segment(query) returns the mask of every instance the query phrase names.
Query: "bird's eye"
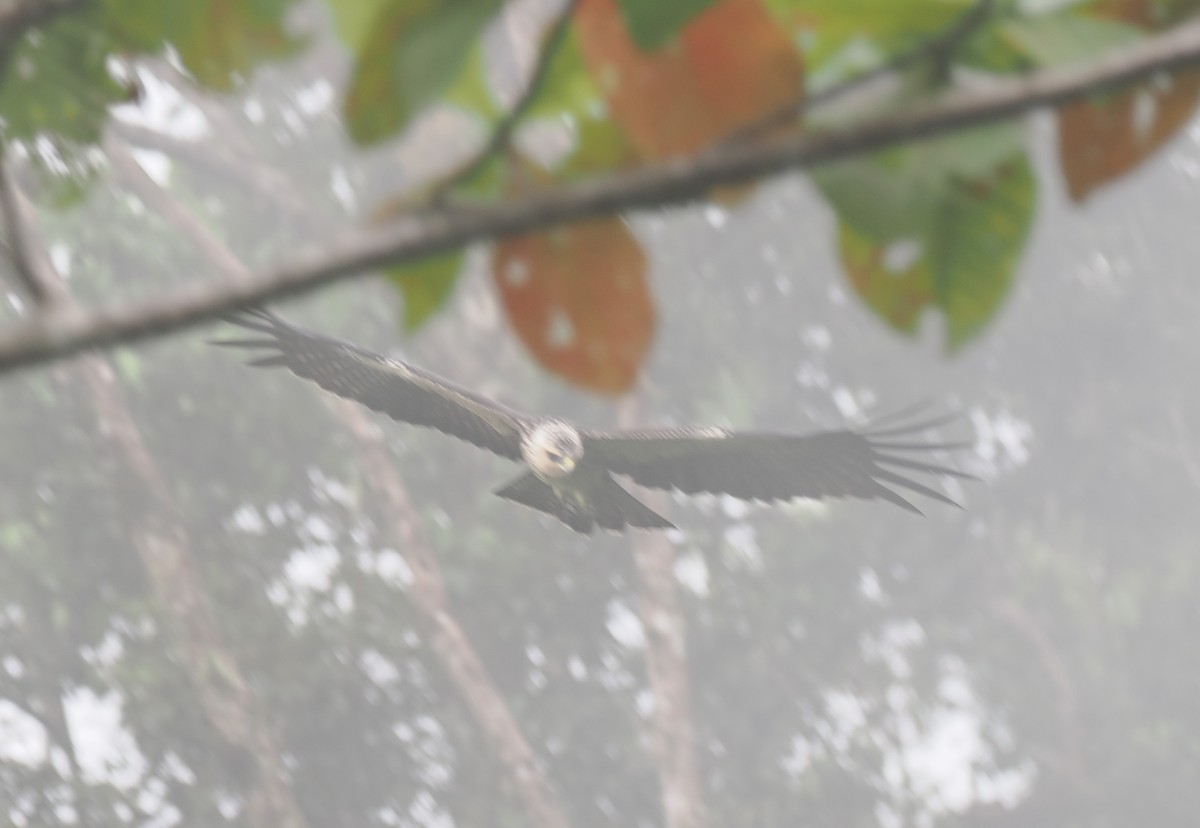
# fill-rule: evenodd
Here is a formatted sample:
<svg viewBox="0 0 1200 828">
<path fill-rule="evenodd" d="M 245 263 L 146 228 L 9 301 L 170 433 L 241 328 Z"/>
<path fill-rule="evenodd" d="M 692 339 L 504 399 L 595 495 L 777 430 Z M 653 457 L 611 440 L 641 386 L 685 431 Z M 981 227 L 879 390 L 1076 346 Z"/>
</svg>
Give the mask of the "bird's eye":
<svg viewBox="0 0 1200 828">
<path fill-rule="evenodd" d="M 550 451 L 552 452 L 548 452 L 548 457 L 551 461 L 556 462 L 560 462 L 562 459 L 562 455 L 556 452 Z"/>
</svg>

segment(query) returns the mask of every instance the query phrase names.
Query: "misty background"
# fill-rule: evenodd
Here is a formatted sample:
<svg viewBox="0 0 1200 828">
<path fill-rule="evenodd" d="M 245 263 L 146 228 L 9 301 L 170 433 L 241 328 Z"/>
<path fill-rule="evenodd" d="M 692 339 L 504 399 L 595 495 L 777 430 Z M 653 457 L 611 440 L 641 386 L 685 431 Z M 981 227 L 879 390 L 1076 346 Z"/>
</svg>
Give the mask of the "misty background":
<svg viewBox="0 0 1200 828">
<path fill-rule="evenodd" d="M 835 253 L 836 219 L 803 174 L 772 179 L 735 209 L 710 206 L 636 214 L 628 223 L 648 254 L 660 323 L 637 391 L 620 403 L 570 388 L 535 365 L 507 326 L 477 249 L 450 305 L 412 337 L 399 334 L 396 292 L 382 281 L 363 279 L 273 307 L 287 319 L 405 359 L 522 409 L 595 425 L 692 423 L 799 432 L 841 427 L 924 400 L 965 415 L 942 433 L 976 442 L 954 460 L 982 480 L 945 483 L 963 511 L 924 501 L 921 519 L 880 502 L 751 507 L 725 498 L 669 499 L 670 544 L 684 625 L 696 758 L 711 824 L 776 826 L 1192 825 L 1200 803 L 1200 698 L 1197 410 L 1200 120 L 1131 176 L 1079 206 L 1068 202 L 1051 152 L 1052 122 L 1041 116 L 1026 122 L 1039 180 L 1036 218 L 1010 298 L 986 332 L 950 357 L 932 315 L 913 340 L 889 331 L 850 291 Z M 113 380 L 173 502 L 219 634 L 276 738 L 291 793 L 311 826 L 531 825 L 493 752 L 434 657 L 412 606 L 405 543 L 420 543 L 437 558 L 455 615 L 500 691 L 574 826 L 654 826 L 664 821 L 650 725 L 656 714 L 645 663 L 646 632 L 629 536 L 580 537 L 555 521 L 491 495 L 517 468 L 460 442 L 373 416 L 412 506 L 412 538 L 396 537 L 394 514 L 366 481 L 352 437 L 322 391 L 283 372 L 253 370 L 203 340 L 224 331 L 216 325 L 104 355 Z M 220 736 L 168 631 L 130 536 L 160 507 L 132 477 L 74 360 L 3 376 L 0 392 L 0 823 L 17 825 L 253 825 L 246 804 L 255 779 L 244 751 Z M 263 68 L 237 96 L 184 96 L 146 74 L 147 100 L 117 115 L 184 135 L 213 134 L 211 153 L 246 145 L 285 175 L 283 199 L 245 195 L 254 170 L 211 177 L 145 152 L 137 158 L 251 267 L 284 260 L 358 222 L 378 198 L 440 162 L 439 121 L 398 150 L 356 151 L 329 107 L 348 67 L 321 40 L 294 62 Z M 139 298 L 204 277 L 214 268 L 164 217 L 102 176 L 77 208 L 41 213 L 52 257 L 83 304 Z M 21 317 L 11 293 L 6 323 Z"/>
</svg>

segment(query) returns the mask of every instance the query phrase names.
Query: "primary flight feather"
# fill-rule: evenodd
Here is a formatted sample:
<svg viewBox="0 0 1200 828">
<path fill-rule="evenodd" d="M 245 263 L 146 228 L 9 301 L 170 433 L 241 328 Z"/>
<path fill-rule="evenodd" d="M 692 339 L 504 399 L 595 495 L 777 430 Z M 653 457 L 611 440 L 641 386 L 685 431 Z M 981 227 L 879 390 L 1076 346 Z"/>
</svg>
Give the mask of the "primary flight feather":
<svg viewBox="0 0 1200 828">
<path fill-rule="evenodd" d="M 251 338 L 216 340 L 214 344 L 258 351 L 250 365 L 283 367 L 333 393 L 404 422 L 433 428 L 525 465 L 528 471 L 495 493 L 554 516 L 576 531 L 590 533 L 597 527 L 617 531 L 627 528 L 672 528 L 672 524 L 626 491 L 612 476 L 623 476 L 649 488 L 725 494 L 745 500 L 777 501 L 800 497 L 884 499 L 913 512 L 919 512 L 897 489 L 955 505 L 947 496 L 911 477 L 915 474 L 971 477 L 961 471 L 912 457 L 934 450 L 960 448 L 965 444 L 938 444 L 919 439 L 917 435 L 937 422 L 897 425 L 878 423 L 863 431 L 841 430 L 802 436 L 711 428 L 668 428 L 627 431 L 586 430 L 557 419 L 529 416 L 501 405 L 403 361 L 376 354 L 340 340 L 302 329 L 265 310 L 254 309 L 229 316 L 226 320 L 256 334 Z"/>
</svg>

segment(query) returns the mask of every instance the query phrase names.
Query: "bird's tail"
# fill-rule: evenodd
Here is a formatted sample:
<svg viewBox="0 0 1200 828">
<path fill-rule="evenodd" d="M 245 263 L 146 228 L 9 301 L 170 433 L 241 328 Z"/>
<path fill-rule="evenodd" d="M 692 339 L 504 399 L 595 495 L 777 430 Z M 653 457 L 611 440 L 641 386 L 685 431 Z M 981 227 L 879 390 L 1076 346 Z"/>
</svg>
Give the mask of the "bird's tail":
<svg viewBox="0 0 1200 828">
<path fill-rule="evenodd" d="M 259 356 L 247 363 L 252 366 L 263 367 L 288 366 L 288 352 L 280 345 L 291 336 L 299 332 L 297 328 L 271 312 L 259 307 L 252 307 L 235 311 L 219 317 L 223 321 L 254 332 L 258 335 L 252 338 L 208 339 L 208 344 L 224 347 L 233 347 L 258 352 Z"/>
<path fill-rule="evenodd" d="M 587 488 L 586 506 L 568 502 L 559 497 L 553 488 L 532 473 L 526 473 L 495 492 L 499 496 L 554 516 L 576 531 L 588 535 L 597 527 L 620 532 L 628 527 L 653 529 L 662 528 L 675 528 L 673 524 L 636 499 L 607 474 L 596 479 L 595 483 Z"/>
</svg>

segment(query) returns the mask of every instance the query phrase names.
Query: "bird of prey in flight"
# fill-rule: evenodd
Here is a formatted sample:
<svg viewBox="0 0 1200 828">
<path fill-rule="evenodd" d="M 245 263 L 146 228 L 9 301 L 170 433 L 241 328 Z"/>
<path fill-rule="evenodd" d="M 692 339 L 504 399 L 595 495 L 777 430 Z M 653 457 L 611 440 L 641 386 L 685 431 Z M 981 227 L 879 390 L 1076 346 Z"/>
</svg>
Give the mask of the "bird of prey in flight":
<svg viewBox="0 0 1200 828">
<path fill-rule="evenodd" d="M 938 421 L 897 426 L 898 414 L 863 431 L 841 430 L 805 435 L 734 431 L 720 427 L 666 428 L 620 431 L 583 429 L 563 420 L 525 415 L 472 392 L 417 367 L 293 325 L 266 310 L 254 309 L 228 316 L 225 320 L 255 333 L 254 338 L 217 340 L 213 344 L 258 350 L 250 365 L 283 367 L 329 391 L 403 422 L 430 427 L 525 465 L 524 473 L 494 493 L 553 516 L 577 531 L 674 528 L 672 524 L 626 491 L 613 476 L 625 477 L 647 488 L 728 495 L 744 500 L 779 501 L 802 497 L 882 499 L 919 514 L 919 510 L 896 492 L 905 490 L 956 506 L 950 498 L 911 477 L 915 474 L 972 477 L 963 472 L 919 459 L 924 452 L 963 447 L 967 444 L 940 444 L 923 441 L 919 435 Z"/>
</svg>

